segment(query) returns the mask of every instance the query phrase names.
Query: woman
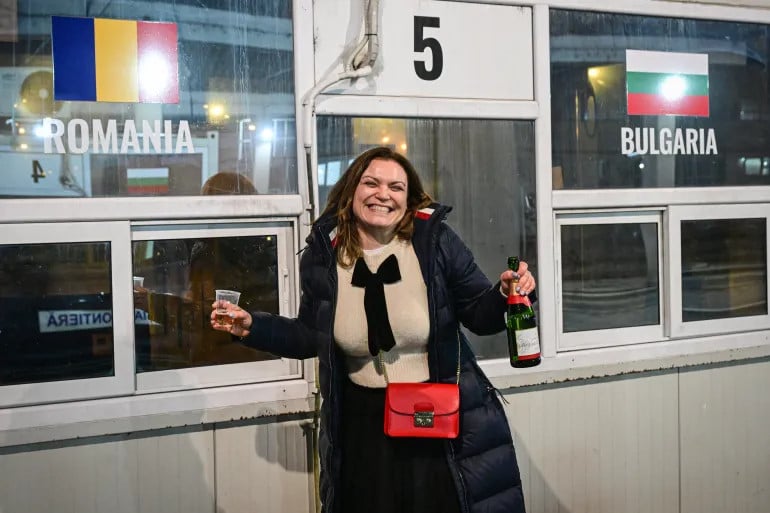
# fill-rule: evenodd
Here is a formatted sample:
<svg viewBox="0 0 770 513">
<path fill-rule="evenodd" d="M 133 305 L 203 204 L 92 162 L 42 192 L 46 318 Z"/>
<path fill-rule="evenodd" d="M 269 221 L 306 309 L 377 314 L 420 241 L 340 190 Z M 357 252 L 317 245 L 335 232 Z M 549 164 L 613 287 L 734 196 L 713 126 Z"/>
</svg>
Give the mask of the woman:
<svg viewBox="0 0 770 513">
<path fill-rule="evenodd" d="M 464 336 L 458 333 L 459 324 L 480 335 L 503 331 L 506 297 L 515 274 L 507 269 L 493 286 L 476 265 L 471 252 L 443 220 L 451 209 L 431 202 L 409 160 L 388 148 L 380 147 L 366 151 L 354 161 L 330 193 L 327 208 L 313 226 L 300 265 L 302 296 L 298 319 L 248 311 L 226 304 L 235 321 L 231 327 L 217 325 L 212 314 L 212 327 L 241 336 L 247 345 L 290 358 L 318 357 L 323 398 L 320 451 L 322 469 L 321 495 L 325 512 L 440 513 L 462 512 L 515 513 L 524 511 L 521 483 L 509 428 L 496 392 L 479 368 Z M 383 432 L 385 377 L 374 355 L 382 355 L 387 376 L 392 382 L 455 381 L 458 362 L 458 335 L 461 339 L 460 374 L 461 433 L 455 440 L 388 438 Z M 386 267 L 396 258 L 399 279 L 384 279 L 385 315 L 364 305 L 365 288 L 361 287 L 360 273 L 368 275 Z M 524 262 L 519 266 L 519 293 L 529 294 L 536 283 Z"/>
</svg>

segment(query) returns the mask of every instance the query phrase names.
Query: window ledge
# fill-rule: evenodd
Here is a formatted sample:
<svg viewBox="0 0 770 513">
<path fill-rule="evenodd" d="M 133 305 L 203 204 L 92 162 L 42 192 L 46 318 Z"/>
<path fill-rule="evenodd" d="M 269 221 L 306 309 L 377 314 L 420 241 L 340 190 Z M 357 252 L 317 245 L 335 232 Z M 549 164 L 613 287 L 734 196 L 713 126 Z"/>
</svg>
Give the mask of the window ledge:
<svg viewBox="0 0 770 513">
<path fill-rule="evenodd" d="M 83 401 L 0 409 L 0 447 L 5 447 L 65 440 L 207 424 L 252 418 L 271 417 L 296 413 L 309 413 L 313 411 L 313 384 L 303 379 L 276 382 L 140 395 Z M 553 357 L 545 357 L 539 366 L 528 369 L 512 369 L 506 358 L 479 362 L 494 386 L 502 390 L 534 385 L 555 383 L 749 359 L 770 357 L 770 331 L 753 332 L 607 348 L 562 352 Z"/>
<path fill-rule="evenodd" d="M 526 369 L 512 369 L 506 358 L 480 363 L 495 387 L 503 390 L 518 387 L 621 375 L 625 374 L 759 358 L 770 356 L 770 331 L 759 331 L 749 333 L 739 333 L 694 339 L 674 340 L 638 345 L 575 351 L 558 353 L 555 357 L 544 357 L 540 365 Z"/>
<path fill-rule="evenodd" d="M 313 411 L 313 385 L 305 379 L 287 381 L 143 395 L 53 404 L 0 409 L 0 447 L 12 446 L 158 429 L 206 424 L 249 418 L 267 417 Z"/>
</svg>

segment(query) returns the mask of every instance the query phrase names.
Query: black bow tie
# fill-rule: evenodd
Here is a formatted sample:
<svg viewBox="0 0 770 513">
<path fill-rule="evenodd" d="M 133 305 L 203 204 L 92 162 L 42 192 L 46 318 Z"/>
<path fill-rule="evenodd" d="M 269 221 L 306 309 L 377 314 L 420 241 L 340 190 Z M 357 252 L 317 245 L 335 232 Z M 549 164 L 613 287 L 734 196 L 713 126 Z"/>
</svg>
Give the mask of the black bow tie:
<svg viewBox="0 0 770 513">
<path fill-rule="evenodd" d="M 377 355 L 380 350 L 389 351 L 395 344 L 394 336 L 389 321 L 384 292 L 384 284 L 390 284 L 402 280 L 396 256 L 391 254 L 379 267 L 375 274 L 370 271 L 363 258 L 358 258 L 354 268 L 351 284 L 356 287 L 365 288 L 364 299 L 364 305 L 368 329 L 368 341 L 369 351 L 372 356 Z"/>
</svg>

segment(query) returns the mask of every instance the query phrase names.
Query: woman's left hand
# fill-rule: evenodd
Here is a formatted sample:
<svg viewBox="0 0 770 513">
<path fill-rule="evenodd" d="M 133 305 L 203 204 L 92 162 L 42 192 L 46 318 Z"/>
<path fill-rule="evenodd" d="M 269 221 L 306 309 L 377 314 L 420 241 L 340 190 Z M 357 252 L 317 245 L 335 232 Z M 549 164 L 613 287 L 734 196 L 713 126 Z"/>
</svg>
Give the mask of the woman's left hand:
<svg viewBox="0 0 770 513">
<path fill-rule="evenodd" d="M 528 269 L 528 265 L 525 261 L 520 261 L 517 273 L 510 270 L 506 270 L 500 275 L 501 287 L 501 291 L 506 297 L 513 286 L 514 279 L 518 277 L 518 282 L 516 285 L 516 292 L 522 295 L 526 295 L 532 292 L 536 286 L 536 282 L 534 277 Z"/>
</svg>

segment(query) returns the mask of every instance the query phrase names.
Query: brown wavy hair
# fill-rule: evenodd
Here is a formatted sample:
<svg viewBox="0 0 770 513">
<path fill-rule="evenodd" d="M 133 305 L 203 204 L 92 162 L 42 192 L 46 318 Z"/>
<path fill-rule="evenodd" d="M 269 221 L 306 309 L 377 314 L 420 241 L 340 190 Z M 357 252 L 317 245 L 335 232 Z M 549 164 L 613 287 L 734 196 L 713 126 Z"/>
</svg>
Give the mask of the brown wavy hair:
<svg viewBox="0 0 770 513">
<path fill-rule="evenodd" d="M 245 176 L 235 172 L 227 171 L 223 171 L 211 176 L 203 185 L 201 193 L 204 195 L 226 195 L 249 194 L 259 194 L 253 183 Z"/>
<path fill-rule="evenodd" d="M 433 200 L 425 191 L 415 168 L 406 157 L 390 148 L 382 146 L 370 149 L 359 155 L 347 169 L 329 193 L 327 203 L 322 215 L 330 214 L 337 217 L 337 261 L 343 267 L 350 267 L 363 253 L 357 227 L 357 222 L 352 206 L 354 194 L 364 172 L 375 159 L 394 161 L 403 168 L 407 176 L 407 202 L 405 215 L 395 228 L 395 235 L 402 240 L 410 240 L 414 230 L 414 216 L 416 211 L 431 204 Z"/>
</svg>

